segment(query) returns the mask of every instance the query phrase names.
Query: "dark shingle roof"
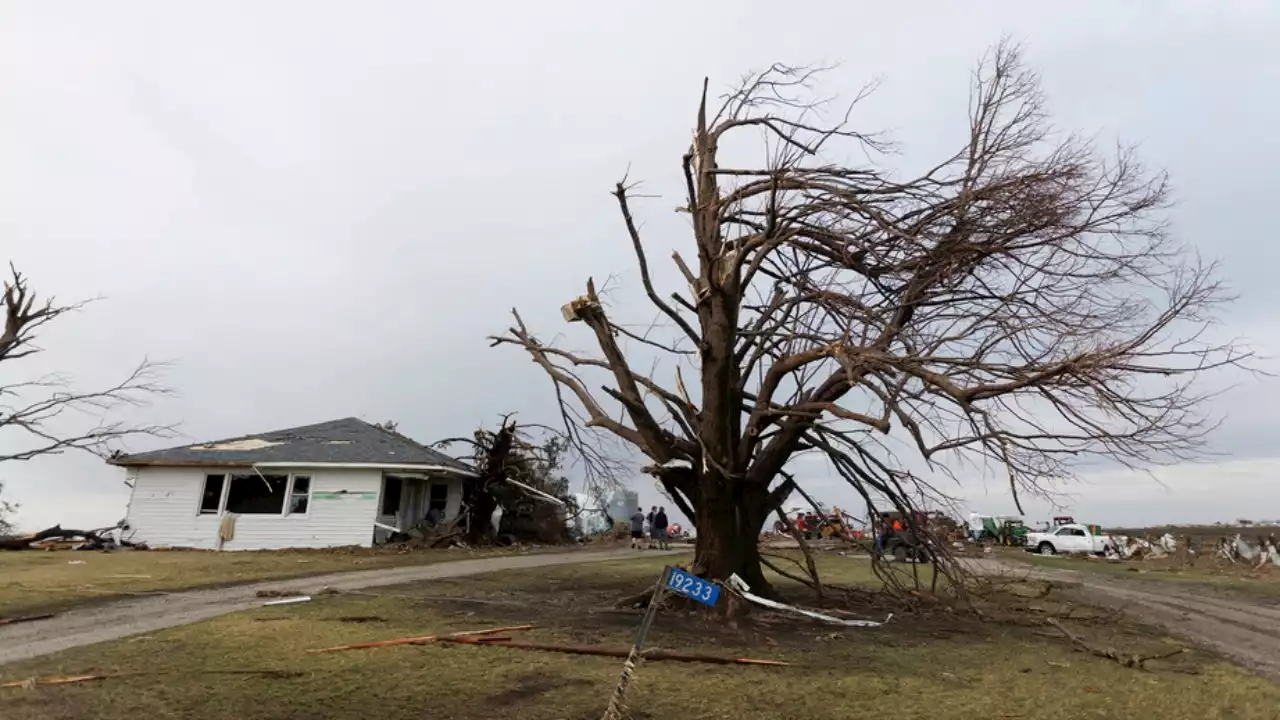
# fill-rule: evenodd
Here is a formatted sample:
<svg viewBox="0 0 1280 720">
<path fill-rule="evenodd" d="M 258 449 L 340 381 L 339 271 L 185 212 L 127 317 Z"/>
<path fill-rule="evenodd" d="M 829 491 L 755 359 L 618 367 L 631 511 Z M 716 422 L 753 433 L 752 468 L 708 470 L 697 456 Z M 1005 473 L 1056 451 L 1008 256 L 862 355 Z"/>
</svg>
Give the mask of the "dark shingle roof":
<svg viewBox="0 0 1280 720">
<path fill-rule="evenodd" d="M 395 432 L 386 430 L 356 418 L 347 418 L 323 423 L 141 453 L 113 457 L 108 463 L 122 466 L 141 465 L 208 465 L 241 466 L 270 462 L 327 463 L 368 463 L 441 466 L 465 472 L 474 471 L 467 465 Z"/>
</svg>

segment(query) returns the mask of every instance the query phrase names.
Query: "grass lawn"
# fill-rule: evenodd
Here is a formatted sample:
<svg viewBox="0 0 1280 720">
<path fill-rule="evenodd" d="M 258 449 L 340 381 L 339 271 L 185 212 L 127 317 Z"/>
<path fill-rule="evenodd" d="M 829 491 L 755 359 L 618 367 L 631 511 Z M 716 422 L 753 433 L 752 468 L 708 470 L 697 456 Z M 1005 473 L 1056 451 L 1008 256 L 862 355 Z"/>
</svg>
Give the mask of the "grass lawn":
<svg viewBox="0 0 1280 720">
<path fill-rule="evenodd" d="M 1072 557 L 1044 557 L 1028 553 L 1008 553 L 1003 557 L 1047 568 L 1113 576 L 1119 579 L 1148 582 L 1186 583 L 1210 590 L 1253 600 L 1271 600 L 1280 604 L 1280 567 L 1266 566 L 1256 571 L 1246 563 L 1219 564 L 1211 558 L 1200 558 L 1194 565 L 1184 566 L 1175 559 L 1145 560 L 1110 562 Z"/>
<path fill-rule="evenodd" d="M 393 647 L 311 655 L 305 649 L 404 636 L 535 622 L 538 629 L 512 637 L 626 648 L 640 615 L 608 609 L 611 601 L 651 583 L 667 558 L 641 557 L 633 561 L 598 563 L 443 580 L 251 611 L 150 635 L 70 651 L 44 659 L 0 667 L 0 681 L 59 674 L 142 671 L 152 673 L 67 686 L 0 690 L 0 715 L 9 720 L 188 718 L 192 720 L 300 718 L 497 718 L 598 720 L 623 664 L 619 659 L 444 644 Z M 636 720 L 663 718 L 1029 718 L 1047 714 L 1089 718 L 1273 718 L 1280 703 L 1280 687 L 1196 651 L 1139 672 L 1087 655 L 1025 626 L 981 623 L 940 613 L 899 617 L 880 629 L 842 629 L 760 613 L 733 625 L 711 620 L 696 612 L 670 610 L 658 615 L 648 644 L 664 649 L 790 661 L 794 666 L 777 668 L 654 662 L 641 664 L 628 696 Z M 1083 629 L 1127 650 L 1165 646 L 1166 641 L 1139 628 L 1115 626 Z M 828 582 L 873 584 L 866 560 L 828 556 L 821 559 Z M 287 678 L 200 674 L 209 669 L 270 669 L 299 673 Z M 778 588 L 799 599 L 799 587 L 779 580 Z"/>
<path fill-rule="evenodd" d="M 327 550 L 212 552 L 208 551 L 124 551 L 120 552 L 32 551 L 0 552 L 0 618 L 60 610 L 75 605 L 132 594 L 223 585 L 308 575 L 475 558 L 488 551 L 445 550 L 419 550 L 403 552 L 351 548 Z"/>
</svg>

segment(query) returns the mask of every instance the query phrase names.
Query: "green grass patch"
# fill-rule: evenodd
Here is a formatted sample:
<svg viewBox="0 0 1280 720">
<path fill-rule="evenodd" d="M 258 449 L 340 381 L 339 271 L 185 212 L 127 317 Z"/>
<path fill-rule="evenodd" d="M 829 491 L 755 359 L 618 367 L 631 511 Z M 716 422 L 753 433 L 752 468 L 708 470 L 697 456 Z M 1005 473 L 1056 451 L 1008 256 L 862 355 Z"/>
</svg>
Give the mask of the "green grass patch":
<svg viewBox="0 0 1280 720">
<path fill-rule="evenodd" d="M 621 668 L 622 660 L 488 647 L 441 645 L 409 646 L 309 655 L 306 648 L 530 622 L 539 628 L 513 636 L 551 642 L 629 646 L 640 614 L 613 610 L 609 603 L 655 580 L 663 564 L 681 559 L 638 556 L 636 560 L 557 567 L 434 581 L 251 611 L 150 635 L 70 651 L 36 661 L 0 667 L 0 679 L 100 672 L 145 671 L 156 673 L 68 686 L 0 691 L 5 720 L 184 718 L 195 720 L 317 717 L 366 720 L 371 717 L 496 718 L 598 720 Z M 1086 718 L 1273 718 L 1280 703 L 1280 687 L 1197 652 L 1174 665 L 1153 663 L 1153 672 L 1125 669 L 1020 626 L 984 624 L 942 614 L 900 617 L 880 630 L 843 629 L 762 614 L 730 625 L 696 610 L 670 610 L 659 614 L 648 644 L 662 649 L 787 660 L 793 667 L 767 668 L 656 662 L 642 664 L 628 696 L 636 719 L 746 718 L 784 720 L 890 716 L 896 718 L 1038 717 L 1047 713 Z M 830 556 L 820 559 L 829 583 L 874 584 L 865 560 Z M 1167 641 L 1134 628 L 1107 628 L 1114 643 L 1161 645 Z M 201 674 L 201 670 L 252 668 L 302 673 L 289 679 Z M 777 586 L 795 600 L 805 593 L 793 583 L 778 578 Z"/>
</svg>

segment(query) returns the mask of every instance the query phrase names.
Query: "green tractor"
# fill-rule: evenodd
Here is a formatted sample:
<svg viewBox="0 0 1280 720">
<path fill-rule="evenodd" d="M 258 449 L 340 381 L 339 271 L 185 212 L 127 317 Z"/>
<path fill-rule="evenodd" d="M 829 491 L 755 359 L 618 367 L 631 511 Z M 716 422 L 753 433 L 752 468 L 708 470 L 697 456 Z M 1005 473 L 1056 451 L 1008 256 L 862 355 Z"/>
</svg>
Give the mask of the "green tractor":
<svg viewBox="0 0 1280 720">
<path fill-rule="evenodd" d="M 983 522 L 983 536 L 994 539 L 997 544 L 1004 546 L 1021 547 L 1025 546 L 1028 530 L 1021 519 L 1009 517 L 984 517 Z"/>
</svg>

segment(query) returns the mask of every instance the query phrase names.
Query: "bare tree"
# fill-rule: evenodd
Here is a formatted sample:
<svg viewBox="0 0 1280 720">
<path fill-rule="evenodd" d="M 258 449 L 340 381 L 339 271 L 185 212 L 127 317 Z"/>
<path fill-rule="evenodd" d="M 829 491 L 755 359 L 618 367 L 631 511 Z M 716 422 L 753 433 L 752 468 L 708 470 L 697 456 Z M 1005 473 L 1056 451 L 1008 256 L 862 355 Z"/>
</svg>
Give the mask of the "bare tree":
<svg viewBox="0 0 1280 720">
<path fill-rule="evenodd" d="M 1024 67 L 1017 48 L 1003 42 L 984 58 L 973 76 L 967 131 L 956 151 L 917 175 L 904 177 L 879 165 L 892 149 L 880 137 L 852 130 L 848 118 L 865 91 L 839 113 L 830 101 L 812 100 L 817 70 L 776 65 L 749 78 L 714 111 L 703 88 L 692 143 L 682 162 L 696 263 L 672 255 L 690 290 L 664 298 L 655 287 L 625 179 L 614 192 L 646 294 L 680 342 L 659 344 L 614 322 L 590 279 L 585 294 L 564 307 L 564 315 L 592 330 L 600 355 L 569 352 L 536 339 L 521 319 L 495 342 L 518 345 L 553 378 L 561 404 L 588 428 L 627 440 L 653 462 L 649 468 L 697 526 L 696 572 L 717 579 L 735 573 L 768 593 L 756 541 L 764 521 L 796 487 L 782 469 L 800 453 L 820 453 L 871 505 L 888 503 L 906 512 L 945 494 L 927 478 L 910 473 L 891 450 L 907 447 L 935 471 L 949 472 L 944 461 L 962 459 L 1002 467 L 1013 493 L 1039 492 L 1072 475 L 1075 459 L 1093 456 L 1133 465 L 1195 456 L 1211 426 L 1196 379 L 1208 370 L 1243 363 L 1248 351 L 1212 338 L 1213 310 L 1226 298 L 1211 266 L 1200 264 L 1169 237 L 1162 214 L 1169 198 L 1166 177 L 1146 171 L 1129 147 L 1105 154 L 1083 137 L 1056 135 L 1047 117 L 1037 76 Z M 721 147 L 756 137 L 766 152 L 761 165 L 722 165 Z M 633 358 L 640 351 L 668 356 L 665 377 L 642 373 Z M 587 382 L 589 371 L 611 377 L 612 387 Z"/>
<path fill-rule="evenodd" d="M 71 389 L 69 377 L 59 373 L 47 373 L 31 380 L 0 383 L 0 431 L 24 436 L 25 440 L 14 443 L 16 449 L 0 454 L 0 462 L 25 460 L 75 449 L 106 456 L 118 450 L 117 443 L 131 436 L 147 435 L 164 437 L 171 435 L 171 426 L 131 424 L 109 418 L 110 412 L 125 407 L 142 407 L 153 397 L 171 392 L 159 382 L 162 365 L 144 360 L 119 383 L 103 389 L 87 391 Z M 5 315 L 3 333 L 0 337 L 0 367 L 8 376 L 16 361 L 36 355 L 41 350 L 33 344 L 37 330 L 48 323 L 82 307 L 84 303 L 58 305 L 53 297 L 38 301 L 25 276 L 11 265 L 11 276 L 4 284 L 3 304 Z"/>
</svg>

